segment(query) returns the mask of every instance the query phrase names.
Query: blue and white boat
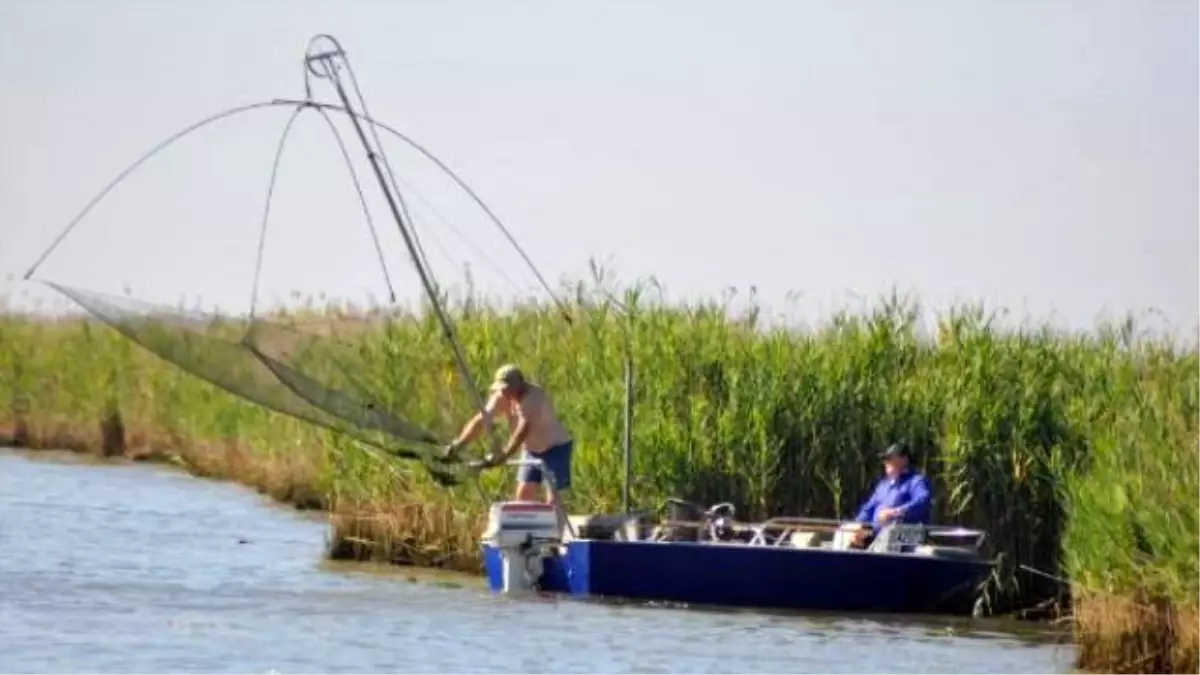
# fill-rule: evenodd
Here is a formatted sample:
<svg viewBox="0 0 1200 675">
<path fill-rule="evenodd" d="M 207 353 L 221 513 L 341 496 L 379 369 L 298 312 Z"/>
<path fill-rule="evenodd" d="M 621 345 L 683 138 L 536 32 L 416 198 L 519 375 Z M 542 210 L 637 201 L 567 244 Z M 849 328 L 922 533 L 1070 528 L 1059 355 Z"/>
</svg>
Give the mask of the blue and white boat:
<svg viewBox="0 0 1200 675">
<path fill-rule="evenodd" d="M 501 593 L 549 592 L 581 598 L 614 598 L 706 606 L 885 613 L 978 614 L 982 590 L 995 565 L 979 553 L 986 534 L 967 528 L 896 524 L 881 528 L 865 548 L 854 548 L 852 541 L 861 524 L 810 518 L 775 518 L 746 525 L 733 520 L 733 507 L 726 503 L 702 511 L 698 520 L 667 519 L 655 525 L 640 516 L 565 519 L 555 507 L 540 502 L 507 502 L 493 503 L 482 545 L 489 587 Z M 675 517 L 687 503 L 675 501 Z"/>
</svg>

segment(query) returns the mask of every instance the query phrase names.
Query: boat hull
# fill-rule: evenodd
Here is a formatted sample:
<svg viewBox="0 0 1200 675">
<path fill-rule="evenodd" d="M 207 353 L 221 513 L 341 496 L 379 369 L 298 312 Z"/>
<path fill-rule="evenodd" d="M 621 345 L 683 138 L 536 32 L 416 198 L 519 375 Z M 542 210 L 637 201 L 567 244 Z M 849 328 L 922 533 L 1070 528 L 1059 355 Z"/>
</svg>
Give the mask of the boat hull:
<svg viewBox="0 0 1200 675">
<path fill-rule="evenodd" d="M 558 555 L 547 559 L 539 586 L 542 591 L 569 594 L 576 597 L 609 597 L 702 605 L 851 612 L 970 614 L 992 566 L 980 558 L 941 557 L 911 554 L 697 542 L 664 542 L 597 540 L 575 540 L 564 545 Z M 501 550 L 485 545 L 483 550 L 490 588 L 503 591 Z"/>
</svg>

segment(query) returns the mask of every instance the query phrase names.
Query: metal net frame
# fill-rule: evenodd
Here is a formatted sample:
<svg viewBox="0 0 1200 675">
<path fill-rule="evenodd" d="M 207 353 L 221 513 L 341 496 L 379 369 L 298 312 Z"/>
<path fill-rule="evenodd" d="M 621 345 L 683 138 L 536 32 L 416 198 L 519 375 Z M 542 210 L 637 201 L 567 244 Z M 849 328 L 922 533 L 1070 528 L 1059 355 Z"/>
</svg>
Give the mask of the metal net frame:
<svg viewBox="0 0 1200 675">
<path fill-rule="evenodd" d="M 173 310 L 132 299 L 39 280 L 143 348 L 187 372 L 241 398 L 355 440 L 380 457 L 418 461 L 439 486 L 455 486 L 487 464 L 465 462 L 442 454 L 443 440 L 384 407 L 353 374 L 355 364 L 319 339 L 258 316 L 258 295 L 274 190 L 290 132 L 300 115 L 311 110 L 320 116 L 336 141 L 359 200 L 392 303 L 396 295 L 363 186 L 346 143 L 331 116 L 340 113 L 351 122 L 394 219 L 445 338 L 453 352 L 458 373 L 477 410 L 483 412 L 485 404 L 441 302 L 409 211 L 381 142 L 380 131 L 401 140 L 444 172 L 467 194 L 514 247 L 569 322 L 566 308 L 498 217 L 454 171 L 412 138 L 371 116 L 343 47 L 332 35 L 319 34 L 309 42 L 304 59 L 304 99 L 278 98 L 225 109 L 190 125 L 161 141 L 121 172 L 72 219 L 23 276 L 28 281 L 77 226 L 114 189 L 148 161 L 178 141 L 217 122 L 254 111 L 283 108 L 292 109 L 277 144 L 260 225 L 249 317 L 245 320 Z M 312 97 L 315 80 L 327 80 L 341 103 L 320 102 Z M 351 102 L 350 90 L 358 101 L 357 107 Z M 232 329 L 243 322 L 238 336 Z"/>
</svg>

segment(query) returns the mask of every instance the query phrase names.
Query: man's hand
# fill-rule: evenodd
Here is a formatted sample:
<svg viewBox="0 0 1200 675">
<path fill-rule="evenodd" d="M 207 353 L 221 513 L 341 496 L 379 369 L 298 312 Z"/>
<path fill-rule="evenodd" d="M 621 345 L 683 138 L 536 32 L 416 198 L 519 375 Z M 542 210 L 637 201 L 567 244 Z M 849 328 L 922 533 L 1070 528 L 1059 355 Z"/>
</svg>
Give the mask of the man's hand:
<svg viewBox="0 0 1200 675">
<path fill-rule="evenodd" d="M 882 523 L 886 523 L 899 517 L 902 515 L 902 510 L 898 508 L 881 508 L 877 514 L 877 520 Z"/>
</svg>

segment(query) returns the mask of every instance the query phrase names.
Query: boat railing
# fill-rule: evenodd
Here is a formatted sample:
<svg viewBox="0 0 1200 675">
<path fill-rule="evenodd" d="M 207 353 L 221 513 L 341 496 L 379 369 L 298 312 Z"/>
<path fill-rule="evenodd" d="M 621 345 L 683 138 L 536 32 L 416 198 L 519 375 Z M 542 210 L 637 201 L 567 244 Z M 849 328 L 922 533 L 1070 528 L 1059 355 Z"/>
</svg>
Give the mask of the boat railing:
<svg viewBox="0 0 1200 675">
<path fill-rule="evenodd" d="M 878 529 L 870 551 L 885 551 L 896 550 L 900 547 L 925 543 L 932 538 L 975 539 L 969 547 L 979 551 L 986 537 L 985 531 L 957 526 L 943 526 L 902 523 L 889 523 Z M 793 532 L 831 531 L 836 532 L 851 526 L 859 527 L 866 525 L 855 521 L 801 517 L 778 517 L 769 519 L 754 527 L 755 537 L 750 542 L 766 546 L 766 534 L 773 530 L 778 531 L 774 545 L 779 546 L 785 545 Z"/>
<path fill-rule="evenodd" d="M 792 534 L 796 532 L 835 532 L 843 526 L 841 521 L 830 519 L 803 517 L 774 517 L 751 527 L 754 532 L 754 536 L 749 543 L 753 545 L 770 545 L 767 541 L 767 533 L 776 532 L 774 546 L 782 546 L 789 542 Z"/>
<path fill-rule="evenodd" d="M 732 521 L 726 521 L 733 531 L 751 534 L 748 545 L 784 547 L 791 546 L 792 534 L 808 532 L 838 533 L 852 526 L 861 527 L 867 524 L 850 521 L 812 517 L 781 516 L 770 518 L 759 523 Z M 945 526 L 914 524 L 890 524 L 878 529 L 871 551 L 890 550 L 896 546 L 910 545 L 934 539 L 973 540 L 966 543 L 965 547 L 979 550 L 986 538 L 986 531 L 958 526 Z M 683 528 L 712 531 L 715 506 L 705 511 L 706 518 L 702 520 L 665 519 L 659 523 L 661 528 Z M 954 547 L 964 547 L 962 543 L 955 543 Z"/>
</svg>

